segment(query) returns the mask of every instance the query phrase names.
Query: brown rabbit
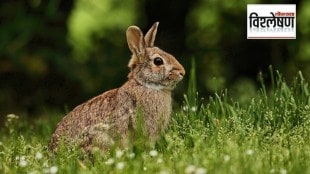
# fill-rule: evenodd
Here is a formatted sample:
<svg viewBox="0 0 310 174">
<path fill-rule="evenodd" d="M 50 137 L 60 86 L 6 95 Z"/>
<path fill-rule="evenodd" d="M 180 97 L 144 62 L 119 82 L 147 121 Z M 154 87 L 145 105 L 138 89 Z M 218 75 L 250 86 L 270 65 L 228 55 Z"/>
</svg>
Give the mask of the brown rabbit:
<svg viewBox="0 0 310 174">
<path fill-rule="evenodd" d="M 137 26 L 130 26 L 126 33 L 128 46 L 132 54 L 129 64 L 130 71 L 127 82 L 119 88 L 113 89 L 93 98 L 86 102 L 78 106 L 65 116 L 58 125 L 50 141 L 50 147 L 52 151 L 56 150 L 62 139 L 63 144 L 74 143 L 80 145 L 84 150 L 91 151 L 93 147 L 98 147 L 104 151 L 116 141 L 123 145 L 127 143 L 126 141 L 131 130 L 137 130 L 138 126 L 138 110 L 141 111 L 143 119 L 143 134 L 147 136 L 152 142 L 156 141 L 161 133 L 166 128 L 169 121 L 172 108 L 172 103 L 171 92 L 176 85 L 185 76 L 185 71 L 183 67 L 173 56 L 154 46 L 154 42 L 159 22 L 155 22 L 145 36 Z"/>
</svg>

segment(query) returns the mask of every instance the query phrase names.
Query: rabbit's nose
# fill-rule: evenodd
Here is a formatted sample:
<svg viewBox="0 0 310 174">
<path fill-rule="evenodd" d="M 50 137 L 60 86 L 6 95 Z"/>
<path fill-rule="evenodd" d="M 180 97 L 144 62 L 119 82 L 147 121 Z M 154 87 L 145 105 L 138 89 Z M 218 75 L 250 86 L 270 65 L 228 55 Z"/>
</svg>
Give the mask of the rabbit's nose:
<svg viewBox="0 0 310 174">
<path fill-rule="evenodd" d="M 185 74 L 185 69 L 182 67 L 180 67 L 179 70 L 179 75 L 181 75 L 183 77 Z"/>
<path fill-rule="evenodd" d="M 185 74 L 185 70 L 183 68 L 180 72 L 179 70 L 179 75 L 181 75 L 183 77 Z"/>
<path fill-rule="evenodd" d="M 185 71 L 183 67 L 175 67 L 174 66 L 173 71 L 175 71 L 175 73 L 176 73 L 182 77 L 185 75 Z"/>
</svg>

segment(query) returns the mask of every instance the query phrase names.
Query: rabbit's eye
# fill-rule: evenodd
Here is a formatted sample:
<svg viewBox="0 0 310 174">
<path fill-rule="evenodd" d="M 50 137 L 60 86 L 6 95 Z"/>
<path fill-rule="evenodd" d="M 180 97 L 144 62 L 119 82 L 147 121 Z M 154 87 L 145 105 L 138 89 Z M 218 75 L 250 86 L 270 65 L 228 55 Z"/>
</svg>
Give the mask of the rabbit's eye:
<svg viewBox="0 0 310 174">
<path fill-rule="evenodd" d="M 153 60 L 155 65 L 158 66 L 162 65 L 164 63 L 162 59 L 163 58 L 157 57 Z"/>
</svg>

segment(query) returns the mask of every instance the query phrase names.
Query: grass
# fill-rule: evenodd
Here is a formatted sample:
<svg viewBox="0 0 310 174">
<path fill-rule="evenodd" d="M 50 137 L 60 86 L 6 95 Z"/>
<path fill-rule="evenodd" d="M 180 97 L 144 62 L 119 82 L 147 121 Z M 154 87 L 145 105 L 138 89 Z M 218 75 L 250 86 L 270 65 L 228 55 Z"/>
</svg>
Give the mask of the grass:
<svg viewBox="0 0 310 174">
<path fill-rule="evenodd" d="M 213 173 L 260 173 L 278 173 L 282 174 L 299 173 L 310 173 L 310 97 L 308 84 L 300 72 L 290 86 L 278 72 L 272 76 L 270 89 L 266 88 L 261 78 L 262 86 L 255 97 L 246 104 L 241 105 L 238 101 L 231 100 L 229 96 L 229 90 L 211 96 L 207 102 L 201 101 L 198 96 L 195 83 L 195 72 L 193 68 L 190 77 L 190 87 L 188 93 L 184 98 L 184 103 L 181 108 L 176 109 L 168 129 L 158 144 L 153 147 L 135 147 L 121 150 L 116 148 L 104 154 L 98 151 L 94 155 L 92 162 L 87 158 L 82 158 L 81 151 L 74 149 L 69 150 L 65 148 L 59 152 L 58 156 L 53 156 L 47 149 L 47 144 L 57 122 L 62 117 L 57 114 L 51 114 L 33 121 L 27 120 L 12 114 L 7 116 L 6 122 L 0 133 L 0 173 L 162 173 L 194 173 L 198 174 Z"/>
</svg>

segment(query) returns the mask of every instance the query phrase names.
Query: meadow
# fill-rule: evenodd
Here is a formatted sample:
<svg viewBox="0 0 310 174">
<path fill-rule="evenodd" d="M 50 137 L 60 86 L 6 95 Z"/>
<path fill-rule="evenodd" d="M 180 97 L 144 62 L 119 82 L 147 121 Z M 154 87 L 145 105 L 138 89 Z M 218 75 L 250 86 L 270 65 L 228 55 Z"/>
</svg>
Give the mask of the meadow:
<svg viewBox="0 0 310 174">
<path fill-rule="evenodd" d="M 245 104 L 231 99 L 228 89 L 210 96 L 208 99 L 201 99 L 195 85 L 195 70 L 192 68 L 188 91 L 184 96 L 183 106 L 175 107 L 169 127 L 158 143 L 153 146 L 148 146 L 139 141 L 127 149 L 120 149 L 116 147 L 105 153 L 96 150 L 91 159 L 82 154 L 78 149 L 70 149 L 64 148 L 55 156 L 49 152 L 47 145 L 50 137 L 62 115 L 58 113 L 50 113 L 39 118 L 29 120 L 20 115 L 10 114 L 6 116 L 5 126 L 0 131 L 0 173 L 28 173 L 32 174 L 41 173 L 156 173 L 164 174 L 175 173 L 197 174 L 216 173 L 221 174 L 225 173 L 236 174 L 245 173 L 249 174 L 274 173 L 282 174 L 301 173 L 310 173 L 310 88 L 300 71 L 292 82 L 286 82 L 279 72 L 271 70 L 271 85 L 266 87 L 261 77 L 261 86 L 256 95 Z"/>
</svg>

